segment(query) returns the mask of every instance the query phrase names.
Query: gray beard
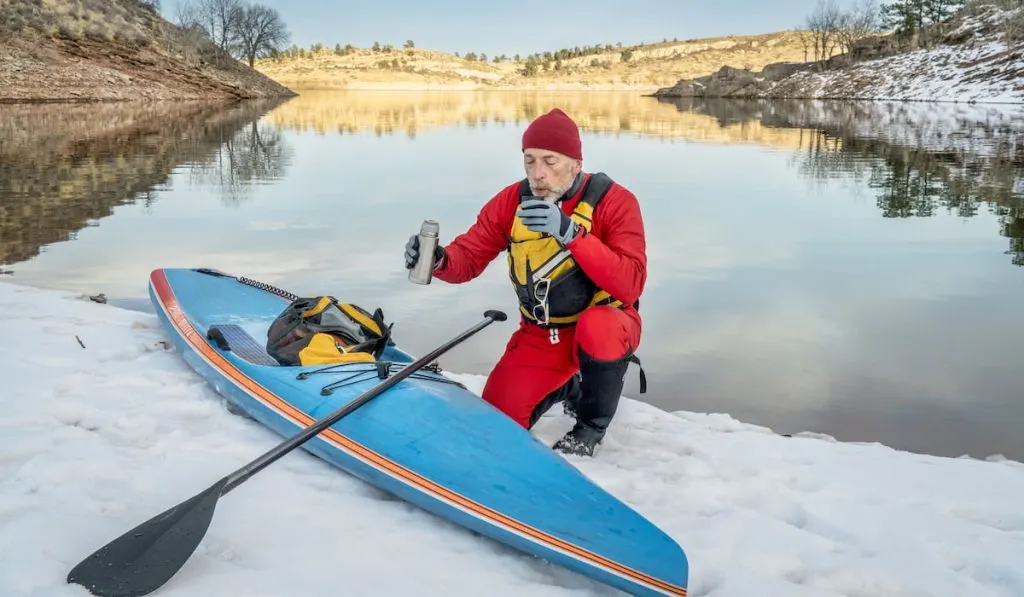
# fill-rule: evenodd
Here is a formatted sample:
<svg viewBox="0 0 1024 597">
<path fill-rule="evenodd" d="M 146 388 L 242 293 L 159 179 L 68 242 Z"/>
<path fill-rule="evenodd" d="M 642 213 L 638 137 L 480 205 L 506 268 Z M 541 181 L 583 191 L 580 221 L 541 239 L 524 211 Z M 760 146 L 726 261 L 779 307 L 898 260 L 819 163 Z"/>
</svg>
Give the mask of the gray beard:
<svg viewBox="0 0 1024 597">
<path fill-rule="evenodd" d="M 544 197 L 545 201 L 553 203 L 559 200 L 568 191 L 573 187 L 580 175 L 577 175 L 569 180 L 565 185 L 558 187 L 553 187 L 548 191 L 548 195 Z M 531 184 L 531 190 L 535 196 L 538 196 L 536 191 Z"/>
<path fill-rule="evenodd" d="M 546 196 L 544 196 L 544 199 L 549 202 L 554 202 L 561 197 L 568 189 L 571 185 L 571 181 L 569 184 L 561 187 L 553 187 L 548 190 Z M 536 195 L 536 191 L 534 194 Z"/>
</svg>

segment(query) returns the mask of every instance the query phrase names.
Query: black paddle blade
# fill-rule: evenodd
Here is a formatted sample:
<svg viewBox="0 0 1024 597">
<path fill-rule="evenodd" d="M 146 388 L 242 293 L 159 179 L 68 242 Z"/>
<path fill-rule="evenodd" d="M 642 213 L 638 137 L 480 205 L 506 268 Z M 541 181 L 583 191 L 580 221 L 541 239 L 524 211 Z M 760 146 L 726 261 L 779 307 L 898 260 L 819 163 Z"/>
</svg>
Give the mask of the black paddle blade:
<svg viewBox="0 0 1024 597">
<path fill-rule="evenodd" d="M 139 525 L 101 548 L 81 562 L 70 571 L 66 581 L 82 585 L 94 595 L 104 597 L 137 597 L 148 594 L 162 586 L 181 568 L 197 547 L 209 527 L 218 500 L 227 481 L 226 477 L 203 492 Z"/>
</svg>

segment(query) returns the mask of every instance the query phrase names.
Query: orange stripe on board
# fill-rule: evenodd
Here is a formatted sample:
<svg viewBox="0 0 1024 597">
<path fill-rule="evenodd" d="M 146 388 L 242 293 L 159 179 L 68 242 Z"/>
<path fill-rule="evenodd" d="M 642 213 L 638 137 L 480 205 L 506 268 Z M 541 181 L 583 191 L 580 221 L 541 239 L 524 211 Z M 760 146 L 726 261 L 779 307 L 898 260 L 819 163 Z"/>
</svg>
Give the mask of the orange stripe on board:
<svg viewBox="0 0 1024 597">
<path fill-rule="evenodd" d="M 443 498 L 485 518 L 503 525 L 521 534 L 638 582 L 680 597 L 686 597 L 688 589 L 673 585 L 553 536 L 487 507 L 430 480 L 394 462 L 341 434 L 332 427 L 320 432 L 320 437 L 346 451 L 359 455 L 362 459 L 402 480 Z M 308 427 L 317 421 L 289 404 L 251 379 L 213 349 L 191 324 L 180 308 L 163 270 L 157 270 L 151 277 L 151 282 L 165 311 L 183 336 L 195 349 L 235 383 L 257 397 L 285 414 L 299 425 Z"/>
</svg>

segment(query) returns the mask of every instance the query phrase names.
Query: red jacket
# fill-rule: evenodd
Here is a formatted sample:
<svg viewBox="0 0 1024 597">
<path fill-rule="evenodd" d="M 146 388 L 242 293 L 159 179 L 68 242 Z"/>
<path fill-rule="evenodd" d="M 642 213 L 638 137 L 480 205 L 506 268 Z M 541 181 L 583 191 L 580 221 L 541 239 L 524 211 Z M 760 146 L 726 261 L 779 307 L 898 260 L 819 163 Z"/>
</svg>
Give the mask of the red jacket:
<svg viewBox="0 0 1024 597">
<path fill-rule="evenodd" d="M 590 233 L 582 233 L 567 245 L 577 263 L 596 285 L 627 305 L 632 305 L 641 295 L 646 281 L 647 269 L 645 232 L 638 201 L 634 194 L 615 182 L 597 207 Z M 501 190 L 482 207 L 475 223 L 445 246 L 446 258 L 434 273 L 436 278 L 449 283 L 464 283 L 477 277 L 509 244 L 511 227 L 519 204 L 520 180 Z M 564 213 L 571 214 L 582 193 L 582 184 L 576 194 L 561 204 Z"/>
</svg>

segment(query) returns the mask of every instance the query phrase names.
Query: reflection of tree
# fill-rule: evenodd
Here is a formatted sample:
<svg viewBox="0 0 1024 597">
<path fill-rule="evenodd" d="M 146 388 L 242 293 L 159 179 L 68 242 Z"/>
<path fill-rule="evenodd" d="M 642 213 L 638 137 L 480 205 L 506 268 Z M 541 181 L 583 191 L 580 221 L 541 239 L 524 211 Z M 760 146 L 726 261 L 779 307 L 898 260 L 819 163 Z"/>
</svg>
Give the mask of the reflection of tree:
<svg viewBox="0 0 1024 597">
<path fill-rule="evenodd" d="M 1001 235 L 1010 239 L 1009 248 L 1004 254 L 1010 255 L 1014 265 L 1020 266 L 1024 266 L 1024 208 L 1019 206 L 1008 208 L 1000 206 L 995 209 L 995 213 L 1000 216 L 1001 230 Z"/>
<path fill-rule="evenodd" d="M 877 203 L 884 217 L 907 217 L 914 216 L 923 217 L 935 215 L 935 203 L 942 191 L 940 180 L 930 177 L 927 172 L 920 173 L 911 169 L 903 160 L 886 160 L 872 168 L 871 188 L 880 190 Z"/>
<path fill-rule="evenodd" d="M 802 129 L 800 151 L 796 153 L 797 170 L 812 181 L 823 181 L 840 178 L 862 181 L 870 175 L 870 166 L 859 155 L 842 151 L 843 139 L 824 131 L 809 129 Z"/>
<path fill-rule="evenodd" d="M 248 180 L 278 177 L 285 161 L 279 140 L 254 128 L 256 120 L 283 100 L 265 100 L 229 103 L 190 102 L 24 105 L 0 106 L 0 264 L 12 264 L 32 258 L 47 244 L 74 239 L 78 231 L 110 215 L 116 206 L 130 204 L 151 205 L 161 187 L 182 164 L 201 168 L 219 156 L 226 141 L 256 136 L 249 148 L 235 154 L 235 177 Z"/>
<path fill-rule="evenodd" d="M 757 121 L 766 126 L 801 129 L 800 146 L 796 154 L 797 169 L 811 180 L 826 180 L 840 177 L 857 181 L 875 192 L 878 207 L 885 218 L 930 217 L 943 212 L 966 218 L 976 216 L 982 208 L 1000 218 L 1000 234 L 1009 239 L 1009 253 L 1015 265 L 1024 266 L 1024 125 L 1008 114 L 981 117 L 932 115 L 927 108 L 892 107 L 883 104 L 800 101 L 775 101 L 704 99 L 658 100 L 675 104 L 679 110 L 706 114 L 717 119 L 722 127 L 745 121 Z"/>
<path fill-rule="evenodd" d="M 962 217 L 972 217 L 978 214 L 979 202 L 972 194 L 972 185 L 949 175 L 957 165 L 944 162 L 942 156 L 925 151 L 890 151 L 872 164 L 872 174 L 868 186 L 878 191 L 877 204 L 884 217 L 926 217 L 934 215 L 941 209 Z"/>
<path fill-rule="evenodd" d="M 292 156 L 292 149 L 285 141 L 279 128 L 254 119 L 249 125 L 240 128 L 228 137 L 212 151 L 209 159 L 190 168 L 188 181 L 215 187 L 226 205 L 236 206 L 248 198 L 254 184 L 279 180 L 290 163 Z"/>
</svg>

